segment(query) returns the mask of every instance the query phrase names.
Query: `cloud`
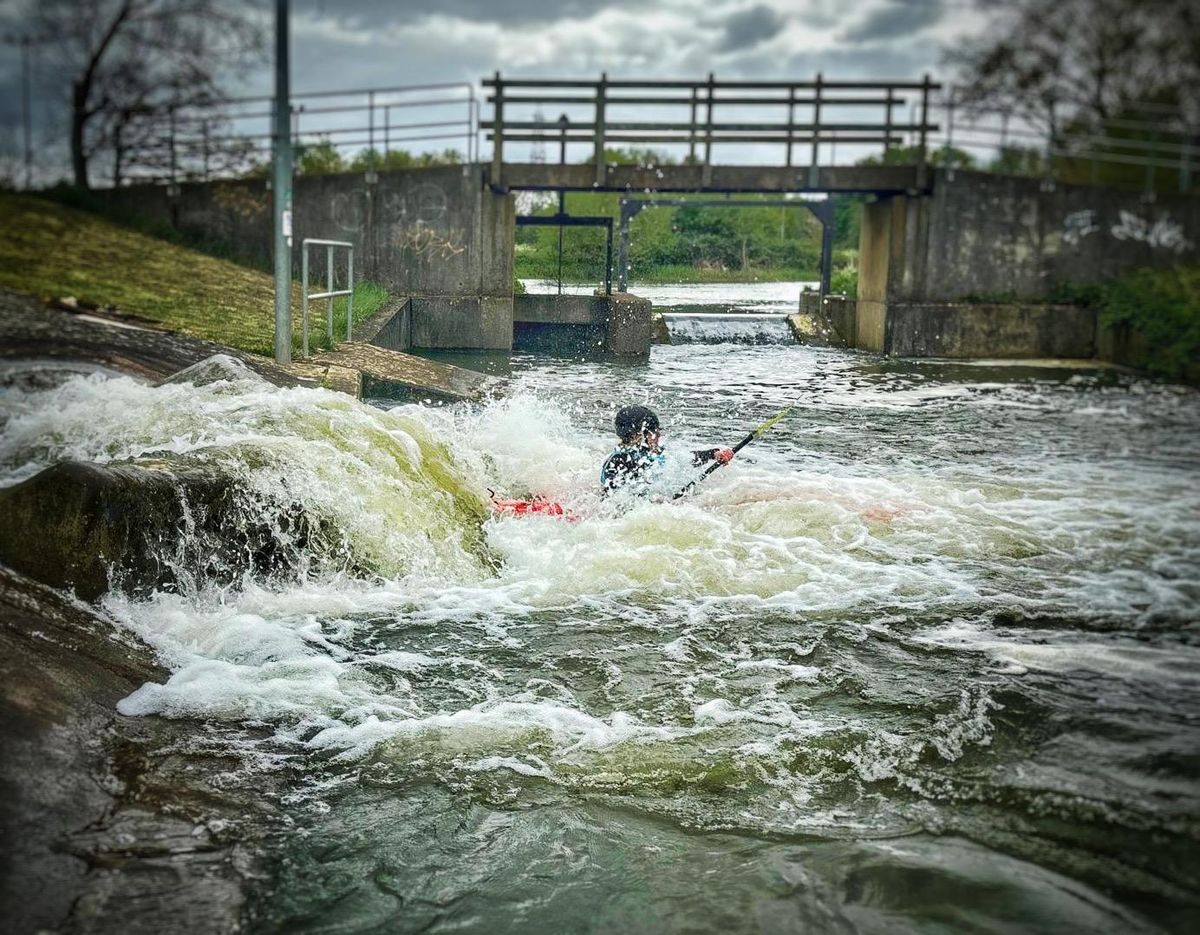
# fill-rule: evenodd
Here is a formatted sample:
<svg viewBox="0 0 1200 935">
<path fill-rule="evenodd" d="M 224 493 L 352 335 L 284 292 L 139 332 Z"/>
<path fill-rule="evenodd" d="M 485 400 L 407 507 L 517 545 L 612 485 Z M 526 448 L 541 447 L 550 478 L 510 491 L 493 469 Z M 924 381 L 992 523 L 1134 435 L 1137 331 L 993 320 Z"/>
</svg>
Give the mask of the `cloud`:
<svg viewBox="0 0 1200 935">
<path fill-rule="evenodd" d="M 632 5 L 633 0 L 550 0 L 444 0 L 434 3 L 429 0 L 355 0 L 349 3 L 338 0 L 300 0 L 296 5 L 297 12 L 311 14 L 323 19 L 330 19 L 357 28 L 403 27 L 436 14 L 478 23 L 493 23 L 509 25 L 531 25 L 555 22 L 565 19 L 586 18 L 603 8 Z"/>
<path fill-rule="evenodd" d="M 752 48 L 776 36 L 784 28 L 785 22 L 782 16 L 775 10 L 764 5 L 756 6 L 737 12 L 727 18 L 724 23 L 724 36 L 719 46 L 722 51 L 733 51 Z"/>
<path fill-rule="evenodd" d="M 944 0 L 886 0 L 884 5 L 874 10 L 863 19 L 842 34 L 842 41 L 854 44 L 895 39 L 915 34 L 940 21 L 945 13 Z"/>
<path fill-rule="evenodd" d="M 715 70 L 719 80 L 807 78 L 821 71 L 827 79 L 915 78 L 937 66 L 940 32 L 983 29 L 983 20 L 965 12 L 960 0 L 550 0 L 295 0 L 293 8 L 292 93 L 448 82 L 476 82 L 499 69 L 506 78 L 596 78 L 604 71 L 613 79 L 700 78 Z M 46 54 L 35 54 L 34 140 L 58 144 L 66 138 L 65 84 Z M 0 44 L 0 149 L 12 147 L 19 131 L 19 52 Z M 273 75 L 268 63 L 247 76 L 230 76 L 225 90 L 238 95 L 271 94 Z M 449 107 L 391 111 L 393 125 L 456 118 L 460 112 Z M 357 116 L 305 114 L 301 125 L 307 130 L 351 124 Z M 434 141 L 427 148 L 464 145 L 455 140 Z M 12 7 L 0 0 L 0 24 Z M 257 5 L 269 20 L 270 8 L 259 0 Z M 545 110 L 552 119 L 561 109 L 556 105 Z M 416 140 L 406 145 L 418 150 L 427 144 Z M 914 35 L 910 41 L 890 41 L 899 35 Z M 727 161 L 743 156 L 722 151 Z"/>
</svg>

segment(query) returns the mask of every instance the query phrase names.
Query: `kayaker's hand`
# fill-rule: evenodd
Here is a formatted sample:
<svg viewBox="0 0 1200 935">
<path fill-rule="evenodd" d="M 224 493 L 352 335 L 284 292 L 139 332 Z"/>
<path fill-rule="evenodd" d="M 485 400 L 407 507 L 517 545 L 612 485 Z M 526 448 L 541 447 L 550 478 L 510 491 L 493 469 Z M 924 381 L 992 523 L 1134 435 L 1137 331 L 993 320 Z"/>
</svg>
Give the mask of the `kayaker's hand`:
<svg viewBox="0 0 1200 935">
<path fill-rule="evenodd" d="M 722 464 L 727 464 L 733 459 L 735 452 L 730 448 L 723 448 L 717 450 L 714 454 L 714 460 Z"/>
</svg>

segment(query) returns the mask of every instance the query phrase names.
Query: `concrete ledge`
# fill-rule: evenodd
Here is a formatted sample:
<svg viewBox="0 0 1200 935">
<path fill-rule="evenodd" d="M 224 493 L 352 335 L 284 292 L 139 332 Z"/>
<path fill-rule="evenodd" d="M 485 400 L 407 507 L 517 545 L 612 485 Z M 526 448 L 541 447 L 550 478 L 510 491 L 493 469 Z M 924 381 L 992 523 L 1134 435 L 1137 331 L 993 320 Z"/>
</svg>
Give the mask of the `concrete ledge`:
<svg viewBox="0 0 1200 935">
<path fill-rule="evenodd" d="M 1094 310 L 1072 306 L 1050 305 L 941 303 L 905 304 L 888 303 L 886 352 L 894 356 L 964 358 L 1092 358 L 1096 353 L 1097 315 Z"/>
<path fill-rule="evenodd" d="M 514 296 L 513 323 L 604 325 L 606 321 L 608 301 L 606 297 L 571 294 L 527 294 Z"/>
<path fill-rule="evenodd" d="M 309 359 L 308 366 L 328 368 L 331 373 L 354 373 L 358 375 L 355 395 L 362 397 L 381 397 L 398 400 L 451 402 L 474 401 L 503 388 L 503 381 L 474 371 L 358 342 L 350 342 L 337 346 L 334 350 Z"/>
<path fill-rule="evenodd" d="M 227 355 L 242 361 L 247 367 L 277 386 L 314 385 L 317 381 L 298 371 L 276 365 L 271 359 L 161 328 L 155 324 L 114 312 L 79 314 L 48 308 L 35 297 L 0 288 L 0 361 L 34 361 L 44 370 L 82 362 L 152 382 L 164 379 L 179 371 L 216 355 Z"/>
</svg>

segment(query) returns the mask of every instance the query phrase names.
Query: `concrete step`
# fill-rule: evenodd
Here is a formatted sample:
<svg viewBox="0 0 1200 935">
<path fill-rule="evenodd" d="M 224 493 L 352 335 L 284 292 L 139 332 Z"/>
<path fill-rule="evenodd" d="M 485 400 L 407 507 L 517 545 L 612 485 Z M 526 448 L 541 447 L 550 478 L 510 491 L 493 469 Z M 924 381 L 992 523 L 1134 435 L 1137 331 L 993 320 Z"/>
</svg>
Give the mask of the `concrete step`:
<svg viewBox="0 0 1200 935">
<path fill-rule="evenodd" d="M 332 350 L 289 365 L 298 376 L 316 376 L 322 384 L 361 397 L 378 397 L 415 402 L 451 402 L 474 401 L 501 391 L 505 381 L 464 368 L 429 360 L 415 355 L 354 341 L 338 345 Z"/>
</svg>

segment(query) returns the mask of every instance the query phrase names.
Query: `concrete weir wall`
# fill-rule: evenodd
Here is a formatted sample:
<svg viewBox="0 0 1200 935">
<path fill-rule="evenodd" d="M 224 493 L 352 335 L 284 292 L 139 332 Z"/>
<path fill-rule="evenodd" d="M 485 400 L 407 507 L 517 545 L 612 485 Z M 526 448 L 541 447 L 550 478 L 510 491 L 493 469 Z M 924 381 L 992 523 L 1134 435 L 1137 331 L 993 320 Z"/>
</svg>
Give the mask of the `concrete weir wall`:
<svg viewBox="0 0 1200 935">
<path fill-rule="evenodd" d="M 649 353 L 652 327 L 652 310 L 650 301 L 627 293 L 614 293 L 606 295 L 518 295 L 514 301 L 514 345 L 521 348 L 573 353 L 603 352 L 624 357 L 644 357 Z"/>
<path fill-rule="evenodd" d="M 413 347 L 444 348 L 509 349 L 512 337 L 514 226 L 513 197 L 495 194 L 485 186 L 481 167 L 454 166 L 375 173 L 344 173 L 295 179 L 293 273 L 300 275 L 300 240 L 307 237 L 351 241 L 355 246 L 356 278 L 382 282 L 394 295 L 411 296 L 411 343 Z M 105 196 L 116 209 L 160 220 L 185 231 L 220 243 L 243 261 L 265 266 L 270 263 L 272 238 L 271 193 L 262 179 L 182 184 L 174 194 L 164 186 L 139 186 L 108 191 Z M 325 282 L 325 249 L 313 248 L 310 261 L 313 282 Z M 339 277 L 345 262 L 338 257 Z"/>
<path fill-rule="evenodd" d="M 1138 193 L 1082 185 L 1046 184 L 1039 179 L 940 169 L 934 174 L 932 194 L 885 196 L 866 206 L 861 226 L 856 345 L 864 349 L 905 356 L 1090 357 L 1099 352 L 1095 314 L 1073 307 L 1046 304 L 1058 284 L 1100 282 L 1137 267 L 1167 267 L 1181 262 L 1200 263 L 1200 198 L 1160 195 L 1151 202 Z"/>
</svg>

